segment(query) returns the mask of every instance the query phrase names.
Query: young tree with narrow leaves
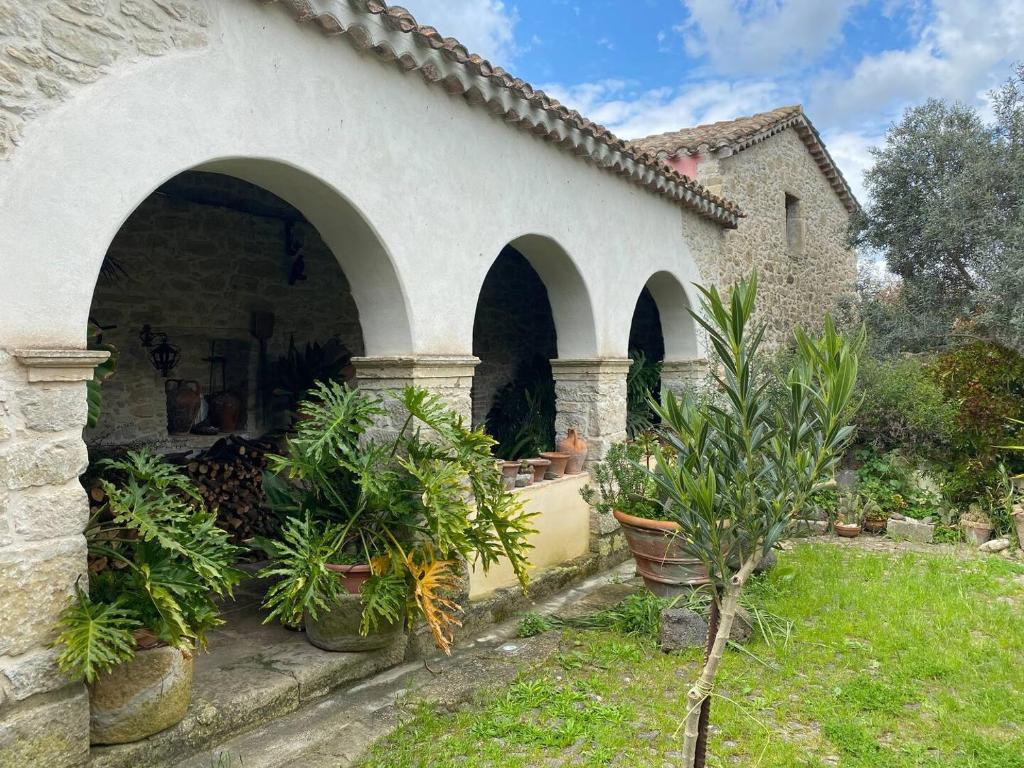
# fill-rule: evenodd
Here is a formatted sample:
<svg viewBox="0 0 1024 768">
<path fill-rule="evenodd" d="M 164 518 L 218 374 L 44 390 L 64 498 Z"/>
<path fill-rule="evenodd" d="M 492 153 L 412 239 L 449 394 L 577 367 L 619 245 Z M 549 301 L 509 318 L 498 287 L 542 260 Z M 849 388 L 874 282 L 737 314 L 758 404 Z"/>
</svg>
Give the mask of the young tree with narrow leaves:
<svg viewBox="0 0 1024 768">
<path fill-rule="evenodd" d="M 736 284 L 725 300 L 716 288 L 700 288 L 702 314 L 694 313 L 717 353 L 721 368 L 715 378 L 720 404 L 700 405 L 687 393 L 681 401 L 668 392 L 664 404 L 657 407 L 670 451 L 658 449 L 653 477 L 664 496 L 665 517 L 678 523 L 686 552 L 701 561 L 711 573 L 719 623 L 700 676 L 688 692 L 683 751 L 685 768 L 703 764 L 697 750 L 702 705 L 710 696 L 736 614 L 740 594 L 758 562 L 782 539 L 790 522 L 815 490 L 831 481 L 833 470 L 854 429 L 848 423 L 864 332 L 849 340 L 842 338 L 830 317 L 826 319 L 822 336 L 816 340 L 796 330 L 797 354 L 785 382 L 789 394 L 784 405 L 773 407 L 765 394 L 764 362 L 759 353 L 764 327 L 750 327 L 757 293 L 757 275 Z"/>
</svg>

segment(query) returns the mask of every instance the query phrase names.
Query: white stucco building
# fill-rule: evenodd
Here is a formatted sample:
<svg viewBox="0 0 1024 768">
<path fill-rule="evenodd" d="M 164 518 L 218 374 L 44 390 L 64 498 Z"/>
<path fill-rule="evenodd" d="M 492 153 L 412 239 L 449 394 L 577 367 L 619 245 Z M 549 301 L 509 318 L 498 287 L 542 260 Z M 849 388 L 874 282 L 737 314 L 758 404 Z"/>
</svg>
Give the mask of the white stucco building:
<svg viewBox="0 0 1024 768">
<path fill-rule="evenodd" d="M 469 52 L 463 46 L 376 0 L 57 0 L 0 0 L 0 693 L 0 766 L 80 766 L 89 762 L 88 701 L 82 685 L 62 679 L 54 667 L 54 621 L 87 564 L 82 534 L 89 506 L 78 478 L 87 464 L 85 381 L 105 354 L 86 349 L 90 319 L 120 348 L 120 374 L 109 383 L 106 423 L 87 433 L 90 446 L 166 441 L 163 383 L 137 339 L 146 325 L 165 333 L 181 353 L 177 376 L 242 388 L 249 428 L 266 424 L 257 404 L 259 342 L 252 329 L 254 313 L 273 314 L 275 329 L 262 353 L 274 359 L 294 344 L 341 339 L 360 387 L 381 389 L 412 381 L 442 392 L 468 416 L 481 422 L 496 388 L 521 359 L 510 353 L 542 319 L 534 351 L 549 359 L 557 396 L 557 431 L 575 427 L 589 440 L 593 458 L 625 435 L 625 387 L 631 326 L 641 295 L 653 301 L 661 334 L 664 386 L 681 387 L 701 373 L 706 355 L 687 310 L 695 304 L 693 284 L 739 273 L 722 247 L 748 224 L 730 186 L 716 193 Z M 487 314 L 511 293 L 533 308 L 512 327 Z M 505 271 L 481 309 L 485 281 L 500 258 Z M 219 373 L 205 357 L 229 357 Z"/>
</svg>

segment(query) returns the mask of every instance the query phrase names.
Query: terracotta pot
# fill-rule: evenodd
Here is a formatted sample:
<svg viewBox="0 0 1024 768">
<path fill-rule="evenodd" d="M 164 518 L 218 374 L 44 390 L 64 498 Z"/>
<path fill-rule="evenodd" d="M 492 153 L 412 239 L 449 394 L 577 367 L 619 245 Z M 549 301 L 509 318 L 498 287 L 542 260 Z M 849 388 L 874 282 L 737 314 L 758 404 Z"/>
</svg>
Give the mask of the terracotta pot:
<svg viewBox="0 0 1024 768">
<path fill-rule="evenodd" d="M 363 609 L 360 594 L 342 594 L 334 605 L 329 608 L 318 611 L 318 616 L 314 619 L 307 612 L 304 616 L 304 622 L 307 638 L 311 644 L 324 650 L 342 652 L 357 652 L 378 649 L 388 646 L 399 638 L 404 630 L 404 617 L 400 617 L 397 621 L 387 624 L 381 624 L 373 631 L 364 636 L 359 633 Z"/>
<path fill-rule="evenodd" d="M 224 432 L 235 432 L 242 410 L 242 400 L 235 392 L 226 391 L 210 397 L 209 402 L 210 411 L 209 418 L 210 423 Z"/>
<path fill-rule="evenodd" d="M 339 575 L 341 582 L 348 593 L 357 595 L 361 594 L 361 590 L 364 583 L 369 580 L 372 574 L 370 566 L 366 564 L 343 565 L 333 564 L 327 564 L 325 567 L 329 570 Z"/>
<path fill-rule="evenodd" d="M 582 437 L 578 436 L 575 429 L 569 429 L 565 438 L 557 442 L 556 446 L 556 450 L 569 455 L 565 470 L 565 474 L 577 474 L 582 471 L 586 458 L 588 450 L 588 446 L 586 441 Z"/>
<path fill-rule="evenodd" d="M 854 524 L 834 523 L 834 528 L 836 533 L 839 537 L 850 538 L 855 538 L 862 532 L 862 525 Z"/>
<path fill-rule="evenodd" d="M 92 744 L 120 744 L 138 741 L 174 725 L 184 718 L 190 701 L 193 672 L 193 656 L 191 652 L 165 646 L 160 646 L 149 649 L 138 649 L 132 660 L 115 666 L 109 673 L 101 673 L 94 683 L 88 685 L 90 700 L 90 739 Z"/>
<path fill-rule="evenodd" d="M 615 511 L 613 515 L 620 525 L 636 562 L 638 572 L 644 580 L 646 587 L 653 593 L 660 596 L 673 596 L 710 583 L 706 567 L 698 560 L 687 555 L 682 548 L 682 541 L 677 524 L 667 521 L 650 520 Z"/>
<path fill-rule="evenodd" d="M 553 478 L 559 478 L 563 476 L 565 472 L 566 465 L 570 457 L 569 454 L 562 452 L 543 452 L 539 454 L 541 458 L 549 460 L 551 463 L 546 472 L 546 476 L 550 475 Z"/>
<path fill-rule="evenodd" d="M 961 525 L 964 535 L 966 541 L 978 547 L 991 539 L 994 530 L 992 526 L 988 524 L 969 522 L 971 521 L 962 521 Z"/>
<path fill-rule="evenodd" d="M 545 475 L 551 465 L 551 461 L 549 459 L 541 458 L 528 459 L 528 463 L 533 469 L 535 483 L 543 481 L 545 479 Z"/>
<path fill-rule="evenodd" d="M 863 530 L 866 532 L 879 534 L 885 532 L 888 518 L 865 518 L 863 525 Z"/>
<path fill-rule="evenodd" d="M 1013 508 L 1013 517 L 1018 538 L 1018 542 L 1021 549 L 1024 549 L 1024 508 L 1019 505 L 1015 505 Z"/>
<path fill-rule="evenodd" d="M 202 400 L 200 385 L 195 380 L 168 379 L 165 383 L 166 408 L 167 412 L 167 429 L 170 434 L 185 434 L 189 432 L 196 420 Z"/>
</svg>

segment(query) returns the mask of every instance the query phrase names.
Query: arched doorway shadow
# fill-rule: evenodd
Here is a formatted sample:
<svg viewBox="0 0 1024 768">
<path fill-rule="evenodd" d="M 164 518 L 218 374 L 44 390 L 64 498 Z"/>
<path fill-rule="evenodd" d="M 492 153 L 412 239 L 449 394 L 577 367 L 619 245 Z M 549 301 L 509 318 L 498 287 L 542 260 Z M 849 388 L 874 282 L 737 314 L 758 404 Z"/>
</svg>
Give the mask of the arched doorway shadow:
<svg viewBox="0 0 1024 768">
<path fill-rule="evenodd" d="M 480 361 L 473 378 L 473 423 L 483 424 L 498 441 L 497 454 L 506 459 L 526 458 L 554 448 L 555 435 L 556 401 L 551 359 L 593 356 L 596 340 L 590 297 L 579 271 L 563 248 L 551 238 L 539 235 L 525 235 L 514 239 L 500 251 L 481 285 L 474 321 L 473 353 Z"/>
<path fill-rule="evenodd" d="M 698 356 L 697 324 L 689 313 L 690 303 L 682 284 L 670 272 L 660 271 L 651 276 L 641 291 L 636 303 L 631 324 L 628 347 L 631 364 L 627 379 L 627 431 L 631 438 L 657 424 L 657 418 L 649 400 L 660 401 L 663 387 L 667 371 L 674 371 L 680 364 L 692 362 Z"/>
</svg>

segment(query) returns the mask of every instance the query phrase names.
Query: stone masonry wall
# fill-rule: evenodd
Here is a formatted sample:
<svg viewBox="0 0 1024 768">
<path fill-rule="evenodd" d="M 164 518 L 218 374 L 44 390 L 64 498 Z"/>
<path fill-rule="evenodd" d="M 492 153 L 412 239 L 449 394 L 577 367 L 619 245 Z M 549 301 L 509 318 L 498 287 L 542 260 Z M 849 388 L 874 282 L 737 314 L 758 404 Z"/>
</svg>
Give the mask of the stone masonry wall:
<svg viewBox="0 0 1024 768">
<path fill-rule="evenodd" d="M 86 566 L 86 542 L 81 534 L 88 515 L 88 503 L 78 477 L 87 464 L 86 448 L 80 437 L 86 414 L 84 380 L 29 382 L 27 369 L 8 353 L 0 350 L 0 768 L 47 766 L 54 768 L 84 764 L 88 754 L 89 707 L 84 687 L 61 676 L 55 664 L 58 651 L 49 647 L 57 635 L 56 621 Z"/>
<path fill-rule="evenodd" d="M 739 204 L 746 216 L 736 229 L 724 232 L 724 247 L 715 278 L 719 285 L 725 287 L 757 268 L 760 277 L 759 314 L 769 323 L 765 342 L 771 347 L 787 344 L 795 325 L 815 327 L 840 296 L 853 291 L 856 277 L 855 254 L 846 244 L 849 214 L 795 131 L 789 129 L 729 157 L 704 161 L 698 167 L 698 181 Z M 799 199 L 799 229 L 803 245 L 793 254 L 787 241 L 786 193 Z"/>
<path fill-rule="evenodd" d="M 304 221 L 294 225 L 293 240 L 303 245 L 306 279 L 290 286 L 287 280 L 292 259 L 286 248 L 286 223 L 282 219 L 157 195 L 149 197 L 126 222 L 107 252 L 123 272 L 98 280 L 91 310 L 92 321 L 102 326 L 117 326 L 104 332 L 104 339 L 119 349 L 118 370 L 102 387 L 103 402 L 99 424 L 85 434 L 89 444 L 123 444 L 137 441 L 154 442 L 167 438 L 164 380 L 154 369 L 138 337 L 144 323 L 168 334 L 170 342 L 181 348 L 180 362 L 169 377 L 198 380 L 204 393 L 208 390 L 210 341 L 218 340 L 217 354 L 226 353 L 228 387 L 247 393 L 252 404 L 257 373 L 258 341 L 249 333 L 252 310 L 273 311 L 275 318 L 274 332 L 267 344 L 267 365 L 286 353 L 291 337 L 300 351 L 308 340 L 323 343 L 335 335 L 355 356 L 364 352 L 357 310 L 342 270 L 313 227 Z M 222 176 L 226 183 L 234 182 L 235 192 L 250 186 Z M 250 430 L 261 426 L 250 421 Z M 219 387 L 219 370 L 214 385 Z"/>
<path fill-rule="evenodd" d="M 75 90 L 106 76 L 116 61 L 160 56 L 179 50 L 195 49 L 206 45 L 211 20 L 205 0 L 0 0 L 0 160 L 8 158 L 20 141 L 26 124 L 35 116 L 68 99 Z"/>
</svg>

